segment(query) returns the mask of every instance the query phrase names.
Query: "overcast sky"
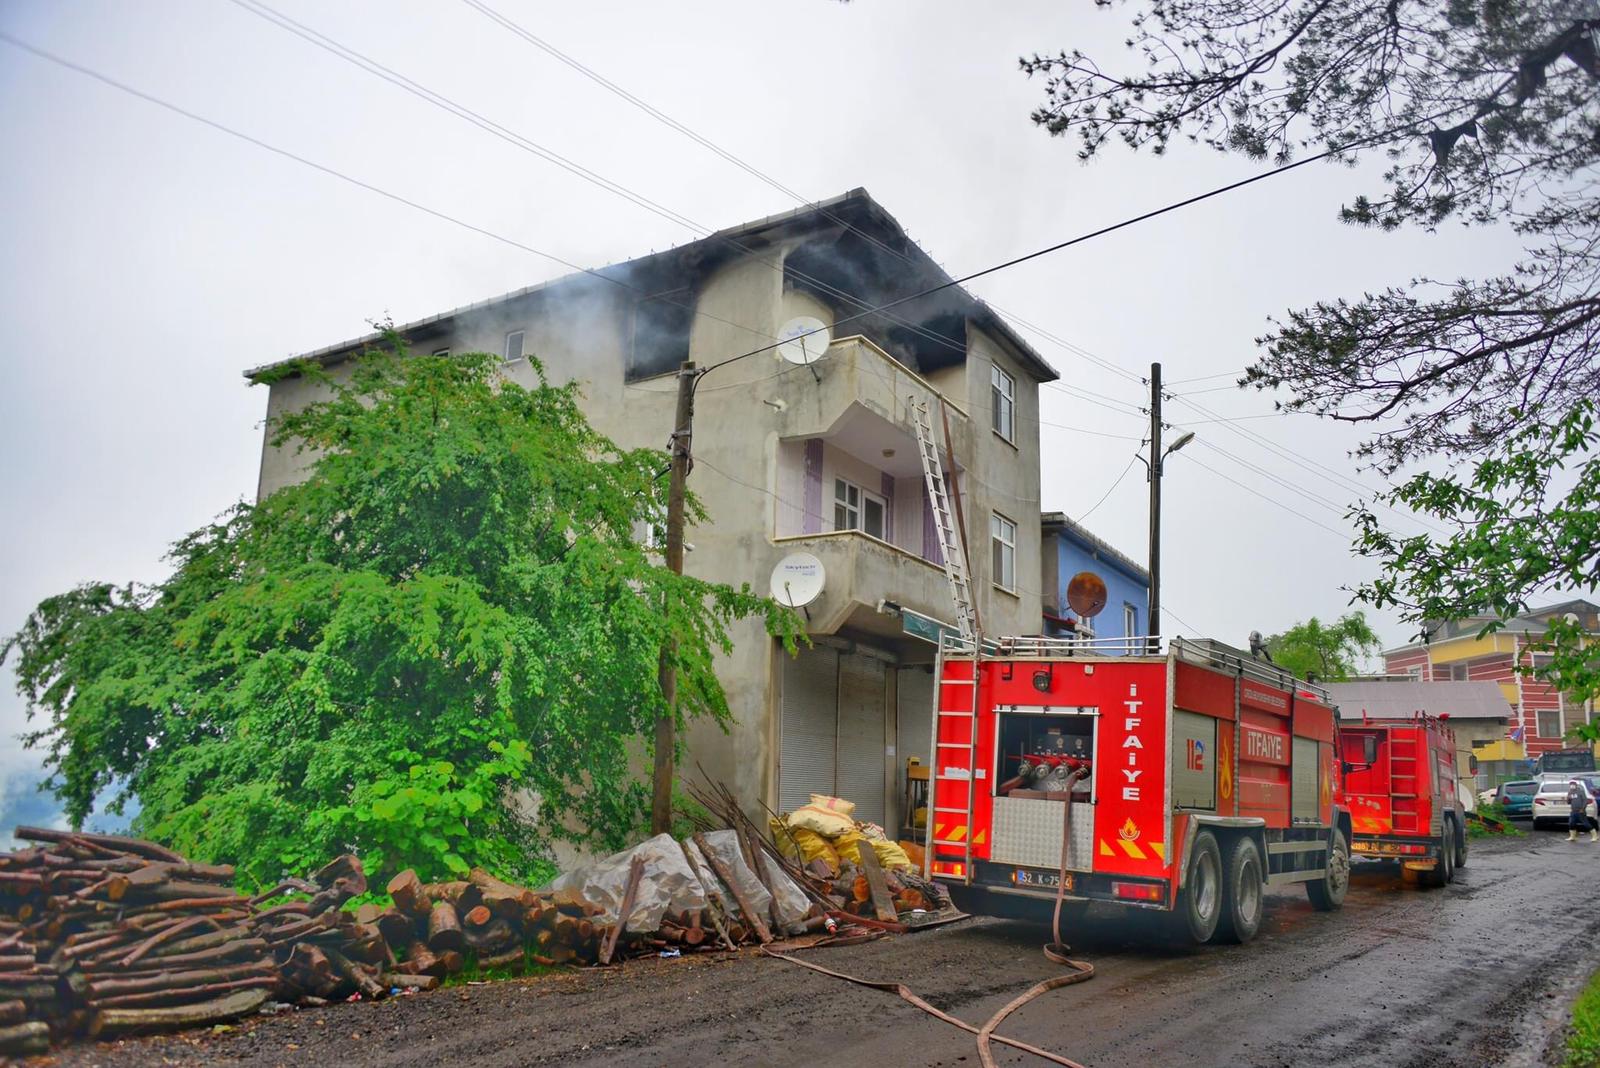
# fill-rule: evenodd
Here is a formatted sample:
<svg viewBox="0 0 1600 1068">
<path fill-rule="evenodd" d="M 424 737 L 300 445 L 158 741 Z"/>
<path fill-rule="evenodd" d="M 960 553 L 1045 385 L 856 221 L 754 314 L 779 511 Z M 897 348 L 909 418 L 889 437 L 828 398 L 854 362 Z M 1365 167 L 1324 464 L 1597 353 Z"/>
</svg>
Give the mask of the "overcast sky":
<svg viewBox="0 0 1600 1068">
<path fill-rule="evenodd" d="M 9 339 L 0 355 L 0 630 L 12 631 L 40 598 L 85 580 L 159 579 L 166 545 L 254 490 L 266 393 L 243 383 L 241 369 L 363 333 L 373 318 L 407 321 L 566 273 L 558 264 L 428 215 L 0 43 L 0 315 Z M 1255 172 L 1249 162 L 1184 148 L 1162 158 L 1117 151 L 1087 167 L 1028 120 L 1043 91 L 1017 71 L 1018 54 L 1078 47 L 1098 57 L 1120 54 L 1126 14 L 1058 0 L 990 5 L 930 0 L 784 0 L 665 4 L 489 0 L 506 17 L 811 200 L 863 185 L 952 273 L 965 273 Z M 1388 235 L 1340 226 L 1336 210 L 1377 173 L 1315 165 L 981 280 L 974 292 L 1055 336 L 1023 330 L 1078 394 L 1044 389 L 1042 429 L 1042 508 L 1088 518 L 1085 525 L 1140 560 L 1146 555 L 1144 468 L 1127 465 L 1143 431 L 1141 378 L 1158 359 L 1177 393 L 1227 386 L 1272 316 L 1288 308 L 1428 275 L 1450 278 L 1502 270 L 1516 246 L 1508 235 L 1482 229 Z M 226 0 L 108 3 L 5 0 L 0 31 L 283 150 L 481 228 L 589 267 L 692 240 L 695 234 L 452 116 Z M 1173 613 L 1166 630 L 1232 640 L 1339 613 L 1371 566 L 1351 557 L 1343 511 L 1367 476 L 1347 457 L 1360 431 L 1299 416 L 1273 416 L 1269 399 L 1218 388 L 1167 408 L 1201 438 L 1167 465 L 1163 604 Z M 272 1 L 278 11 L 541 145 L 702 225 L 719 228 L 792 208 L 796 202 L 620 99 L 464 3 Z M 8 667 L 0 681 L 0 809 L 37 759 L 11 740 L 23 722 Z M 1388 645 L 1411 637 L 1393 616 L 1376 615 Z"/>
</svg>

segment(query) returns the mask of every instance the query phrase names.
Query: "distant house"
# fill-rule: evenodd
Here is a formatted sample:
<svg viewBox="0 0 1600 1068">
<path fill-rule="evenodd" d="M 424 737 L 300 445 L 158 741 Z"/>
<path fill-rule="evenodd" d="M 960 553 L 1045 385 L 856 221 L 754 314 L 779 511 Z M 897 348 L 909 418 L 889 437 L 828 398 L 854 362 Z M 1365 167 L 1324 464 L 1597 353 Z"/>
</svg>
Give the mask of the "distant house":
<svg viewBox="0 0 1600 1068">
<path fill-rule="evenodd" d="M 1525 761 L 1566 746 L 1565 733 L 1577 724 L 1596 720 L 1597 712 L 1595 701 L 1576 701 L 1543 682 L 1517 673 L 1517 666 L 1536 666 L 1548 656 L 1534 649 L 1551 620 L 1569 616 L 1594 637 L 1600 639 L 1600 605 L 1579 598 L 1535 610 L 1512 620 L 1501 630 L 1479 637 L 1490 616 L 1428 625 L 1425 640 L 1385 651 L 1386 672 L 1422 682 L 1494 682 L 1510 711 L 1507 730 L 1493 742 L 1473 749 L 1481 764 L 1490 766 L 1489 776 L 1496 781 L 1525 770 Z"/>
<path fill-rule="evenodd" d="M 1059 636 L 1079 632 L 1086 624 L 1096 638 L 1117 638 L 1149 635 L 1149 571 L 1060 512 L 1049 512 L 1041 516 L 1043 634 Z M 1073 577 L 1084 571 L 1095 573 L 1105 582 L 1107 593 L 1105 608 L 1090 620 L 1081 620 L 1068 604 L 1067 587 Z"/>
</svg>

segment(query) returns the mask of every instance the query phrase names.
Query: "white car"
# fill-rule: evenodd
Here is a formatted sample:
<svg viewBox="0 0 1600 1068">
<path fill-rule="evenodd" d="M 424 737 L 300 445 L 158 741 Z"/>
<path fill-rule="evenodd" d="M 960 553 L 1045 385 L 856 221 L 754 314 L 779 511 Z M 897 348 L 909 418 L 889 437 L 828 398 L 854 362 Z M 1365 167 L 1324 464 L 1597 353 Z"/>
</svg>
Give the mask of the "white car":
<svg viewBox="0 0 1600 1068">
<path fill-rule="evenodd" d="M 1540 780 L 1532 801 L 1532 827 L 1536 830 L 1544 823 L 1559 823 L 1562 827 L 1567 825 L 1571 809 L 1566 797 L 1569 783 L 1576 779 L 1581 782 L 1589 796 L 1586 814 L 1591 820 L 1597 816 L 1597 810 L 1590 781 L 1587 777 L 1571 776 L 1546 776 Z"/>
</svg>

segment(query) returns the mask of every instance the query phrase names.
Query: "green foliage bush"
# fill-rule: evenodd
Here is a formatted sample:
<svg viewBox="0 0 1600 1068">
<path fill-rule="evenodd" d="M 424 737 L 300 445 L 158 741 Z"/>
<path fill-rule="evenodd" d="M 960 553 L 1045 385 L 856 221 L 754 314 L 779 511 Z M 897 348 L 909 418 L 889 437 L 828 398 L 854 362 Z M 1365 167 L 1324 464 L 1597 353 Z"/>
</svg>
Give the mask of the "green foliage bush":
<svg viewBox="0 0 1600 1068">
<path fill-rule="evenodd" d="M 136 830 L 201 860 L 236 863 L 247 885 L 306 870 L 345 850 L 360 851 L 374 876 L 412 865 L 426 878 L 445 878 L 480 864 L 508 877 L 536 878 L 553 838 L 583 838 L 599 848 L 618 848 L 648 809 L 648 788 L 635 774 L 663 704 L 656 671 L 664 643 L 679 672 L 677 718 L 729 716 L 712 664 L 736 620 L 756 615 L 792 646 L 796 617 L 766 597 L 670 573 L 634 536 L 662 511 L 661 453 L 619 448 L 587 424 L 576 387 L 539 382 L 528 388 L 506 378 L 494 356 L 411 357 L 391 338 L 391 348 L 362 356 L 345 379 L 302 365 L 325 399 L 274 419 L 271 442 L 305 451 L 308 476 L 253 506 L 241 505 L 174 545 L 172 575 L 152 587 L 89 584 L 43 601 L 0 652 L 16 656 L 19 688 L 42 723 L 25 741 L 45 748 L 54 786 L 77 823 L 107 791 L 117 806 L 137 797 Z"/>
</svg>

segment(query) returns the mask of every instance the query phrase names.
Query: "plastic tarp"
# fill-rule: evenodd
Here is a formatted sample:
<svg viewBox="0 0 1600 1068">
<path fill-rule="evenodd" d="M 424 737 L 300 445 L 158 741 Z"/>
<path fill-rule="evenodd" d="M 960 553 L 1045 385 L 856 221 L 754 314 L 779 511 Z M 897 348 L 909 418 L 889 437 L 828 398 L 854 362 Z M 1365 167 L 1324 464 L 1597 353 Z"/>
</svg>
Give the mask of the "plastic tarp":
<svg viewBox="0 0 1600 1068">
<path fill-rule="evenodd" d="M 745 861 L 736 832 L 726 829 L 702 835 L 707 847 L 728 870 L 751 907 L 766 917 L 775 893 L 776 897 L 776 915 L 781 926 L 786 926 L 800 922 L 809 910 L 810 902 L 804 893 L 775 862 L 768 857 L 764 866 L 775 891 L 771 895 Z M 695 846 L 693 841 L 685 843 L 687 848 L 695 850 L 697 862 L 706 878 L 717 879 L 716 874 Z M 737 906 L 723 895 L 730 908 Z"/>
<path fill-rule="evenodd" d="M 625 929 L 636 932 L 653 932 L 659 929 L 666 912 L 705 908 L 708 902 L 703 888 L 690 868 L 681 848 L 671 835 L 660 834 L 632 848 L 577 867 L 557 877 L 550 885 L 550 890 L 571 890 L 593 904 L 604 907 L 606 911 L 599 919 L 605 923 L 615 923 L 622 902 L 633 856 L 642 856 L 645 862 L 643 873 Z"/>
</svg>

